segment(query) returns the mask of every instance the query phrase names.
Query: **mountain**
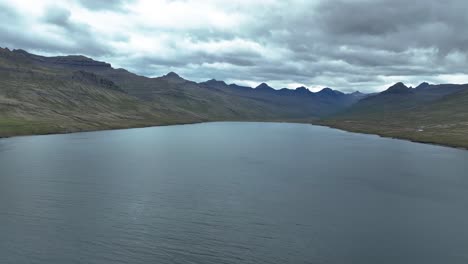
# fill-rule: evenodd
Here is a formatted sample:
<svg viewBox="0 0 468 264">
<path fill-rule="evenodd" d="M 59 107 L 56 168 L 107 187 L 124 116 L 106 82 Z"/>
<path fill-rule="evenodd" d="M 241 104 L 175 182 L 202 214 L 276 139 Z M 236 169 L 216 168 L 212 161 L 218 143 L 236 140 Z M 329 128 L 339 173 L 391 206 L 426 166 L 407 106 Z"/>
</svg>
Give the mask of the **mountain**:
<svg viewBox="0 0 468 264">
<path fill-rule="evenodd" d="M 116 69 L 110 64 L 79 55 L 47 57 L 29 53 L 23 50 L 0 49 L 0 136 L 53 133 L 170 124 L 225 120 L 287 121 L 310 122 L 322 116 L 329 115 L 343 109 L 357 100 L 354 96 L 345 95 L 341 98 L 319 98 L 304 88 L 292 90 L 286 94 L 272 88 L 266 84 L 262 84 L 255 88 L 245 87 L 214 80 L 198 83 L 183 78 L 173 71 L 161 77 L 151 78 L 137 75 L 124 69 Z"/>
<path fill-rule="evenodd" d="M 234 96 L 251 99 L 267 103 L 282 108 L 281 113 L 277 114 L 278 120 L 314 120 L 318 118 L 332 114 L 345 108 L 361 99 L 350 94 L 342 94 L 342 96 L 334 97 L 318 96 L 304 87 L 299 87 L 293 90 L 285 88 L 276 90 L 265 83 L 263 83 L 254 88 L 239 86 L 235 84 L 228 85 L 224 82 L 214 80 L 198 83 L 203 87 L 211 89 L 215 89 Z M 334 90 L 334 93 L 341 93 Z"/>
<path fill-rule="evenodd" d="M 356 92 L 350 93 L 350 96 L 354 97 L 356 100 L 360 101 L 362 99 L 366 98 L 366 97 L 374 95 L 375 94 L 368 94 L 362 93 L 358 91 L 354 91 Z"/>
<path fill-rule="evenodd" d="M 143 126 L 150 124 L 165 124 L 170 117 L 154 105 L 143 103 L 129 94 L 113 81 L 105 77 L 89 71 L 77 70 L 66 70 L 59 68 L 51 67 L 55 62 L 68 68 L 110 67 L 77 56 L 63 64 L 65 60 L 56 58 L 38 61 L 38 57 L 28 54 L 23 51 L 10 51 L 6 49 L 0 49 L 0 136 L 5 136 L 29 134 L 59 133 L 76 131 Z M 187 118 L 187 123 L 193 119 Z M 84 60 L 79 62 L 76 58 Z"/>
<path fill-rule="evenodd" d="M 424 89 L 430 87 L 430 84 L 426 82 L 424 82 L 420 84 L 414 89 Z"/>
<path fill-rule="evenodd" d="M 412 93 L 412 89 L 408 87 L 401 82 L 398 82 L 381 93 L 382 95 L 389 94 L 405 94 Z"/>
<path fill-rule="evenodd" d="M 256 87 L 256 91 L 261 92 L 270 92 L 274 93 L 275 91 L 275 89 L 271 87 L 267 84 L 266 83 L 262 83 Z"/>
<path fill-rule="evenodd" d="M 310 95 L 313 93 L 310 90 L 305 87 L 302 86 L 297 88 L 294 91 L 296 94 L 304 96 Z"/>
<path fill-rule="evenodd" d="M 462 85 L 449 84 L 433 85 L 424 82 L 415 88 L 409 88 L 401 83 L 397 83 L 381 93 L 364 98 L 349 108 L 320 121 L 321 124 L 358 132 L 372 133 L 385 136 L 409 139 L 414 141 L 427 142 L 447 145 L 468 147 L 468 84 Z"/>
<path fill-rule="evenodd" d="M 209 121 L 279 121 L 315 123 L 360 132 L 468 148 L 468 85 L 443 84 L 435 85 L 424 82 L 413 89 L 402 83 L 396 83 L 383 92 L 375 94 L 364 94 L 357 92 L 347 94 L 328 88 L 315 93 L 304 87 L 277 90 L 265 83 L 253 88 L 212 79 L 201 83 L 188 80 L 173 72 L 154 78 L 137 75 L 124 69 L 116 69 L 110 64 L 79 55 L 47 57 L 32 54 L 22 50 L 12 50 L 0 48 L 0 136 L 56 133 L 186 123 Z"/>
</svg>

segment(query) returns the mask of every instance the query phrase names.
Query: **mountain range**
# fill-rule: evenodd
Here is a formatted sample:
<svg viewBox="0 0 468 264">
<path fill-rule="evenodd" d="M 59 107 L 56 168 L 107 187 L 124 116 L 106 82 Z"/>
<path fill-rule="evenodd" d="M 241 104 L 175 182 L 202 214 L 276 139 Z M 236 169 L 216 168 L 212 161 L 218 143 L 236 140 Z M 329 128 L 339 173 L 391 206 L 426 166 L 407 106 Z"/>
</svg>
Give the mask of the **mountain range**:
<svg viewBox="0 0 468 264">
<path fill-rule="evenodd" d="M 376 134 L 383 136 L 407 139 L 414 141 L 447 145 L 457 147 L 468 147 L 468 84 L 459 85 L 455 84 L 445 84 L 433 85 L 423 82 L 415 88 L 406 87 L 403 83 L 397 83 L 381 93 L 366 97 L 345 110 L 319 121 L 321 124 L 351 131 Z"/>
<path fill-rule="evenodd" d="M 378 94 L 346 93 L 327 88 L 315 93 L 304 87 L 277 90 L 264 83 L 254 88 L 230 84 L 214 79 L 199 83 L 185 79 L 173 72 L 154 78 L 137 75 L 126 70 L 113 68 L 111 64 L 94 60 L 84 56 L 62 56 L 48 57 L 32 54 L 25 51 L 0 48 L 0 136 L 58 133 L 200 122 L 213 121 L 272 121 L 314 123 L 355 131 L 468 148 L 468 85 L 456 85 L 452 84 L 434 85 L 423 83 L 415 88 L 409 88 L 402 83 L 398 83 Z"/>
</svg>

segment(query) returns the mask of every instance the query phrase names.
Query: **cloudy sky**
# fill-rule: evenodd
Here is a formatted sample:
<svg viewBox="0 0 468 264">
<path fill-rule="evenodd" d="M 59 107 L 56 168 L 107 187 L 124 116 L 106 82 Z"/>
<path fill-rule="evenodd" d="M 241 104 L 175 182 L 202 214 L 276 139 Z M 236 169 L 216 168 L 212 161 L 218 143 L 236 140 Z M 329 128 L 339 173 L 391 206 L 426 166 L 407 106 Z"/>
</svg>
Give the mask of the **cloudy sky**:
<svg viewBox="0 0 468 264">
<path fill-rule="evenodd" d="M 21 48 L 36 53 L 47 55 L 81 54 L 109 62 L 115 67 L 121 67 L 146 76 L 159 76 L 173 70 L 188 79 L 202 81 L 213 78 L 253 86 L 266 81 L 275 88 L 305 86 L 315 90 L 326 86 L 345 91 L 379 91 L 399 80 L 413 86 L 425 80 L 434 83 L 468 83 L 468 0 L 306 0 L 120 0 L 72 0 L 68 1 L 44 0 L 0 0 L 0 46 L 15 49 Z"/>
</svg>

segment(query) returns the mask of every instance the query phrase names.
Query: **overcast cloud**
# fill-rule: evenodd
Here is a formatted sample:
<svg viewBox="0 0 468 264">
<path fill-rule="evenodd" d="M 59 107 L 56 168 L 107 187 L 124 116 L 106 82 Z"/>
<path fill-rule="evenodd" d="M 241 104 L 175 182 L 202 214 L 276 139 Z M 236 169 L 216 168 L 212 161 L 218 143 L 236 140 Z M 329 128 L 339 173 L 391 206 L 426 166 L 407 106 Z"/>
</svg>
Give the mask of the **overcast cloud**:
<svg viewBox="0 0 468 264">
<path fill-rule="evenodd" d="M 359 90 L 366 92 L 379 91 L 399 80 L 413 86 L 423 81 L 435 83 L 468 83 L 468 2 L 464 0 L 415 0 L 411 1 L 395 0 L 233 0 L 229 1 L 205 0 L 87 0 L 66 1 L 45 0 L 0 0 L 0 47 L 20 48 L 36 53 L 47 55 L 81 54 L 109 62 L 115 67 L 122 67 L 146 76 L 158 76 L 174 70 L 185 78 L 199 81 L 214 78 L 253 86 L 266 81 L 275 88 L 305 86 L 314 91 L 326 86 L 345 91 Z"/>
</svg>

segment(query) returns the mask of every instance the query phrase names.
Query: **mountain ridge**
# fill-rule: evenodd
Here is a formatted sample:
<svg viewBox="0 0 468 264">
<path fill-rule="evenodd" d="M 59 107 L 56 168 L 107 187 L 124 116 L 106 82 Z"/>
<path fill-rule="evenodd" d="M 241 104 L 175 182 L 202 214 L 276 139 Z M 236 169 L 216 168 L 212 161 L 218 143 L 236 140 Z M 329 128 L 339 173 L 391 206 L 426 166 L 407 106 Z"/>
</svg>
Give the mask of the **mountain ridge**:
<svg viewBox="0 0 468 264">
<path fill-rule="evenodd" d="M 314 92 L 302 86 L 295 89 L 275 89 L 264 83 L 252 88 L 213 79 L 198 83 L 184 78 L 174 72 L 158 77 L 151 78 L 135 74 L 124 69 L 116 69 L 109 63 L 78 55 L 48 57 L 31 54 L 26 51 L 1 48 L 0 53 L 0 137 L 18 135 L 60 133 L 106 129 L 216 121 L 273 121 L 321 124 L 348 130 L 448 145 L 468 147 L 468 85 L 422 83 L 415 88 L 411 88 L 402 83 L 396 83 L 380 93 L 364 94 L 359 92 L 345 93 L 329 88 Z"/>
<path fill-rule="evenodd" d="M 406 139 L 419 142 L 440 144 L 451 146 L 468 148 L 468 85 L 446 84 L 433 85 L 425 83 L 415 88 L 409 88 L 400 84 L 396 84 L 385 91 L 365 98 L 345 110 L 325 119 L 320 120 L 319 123 L 325 125 L 356 132 L 376 134 L 383 136 Z"/>
<path fill-rule="evenodd" d="M 19 54 L 32 59 L 38 63 L 46 63 L 60 67 L 73 67 L 71 68 L 80 67 L 112 68 L 112 64 L 102 61 L 98 61 L 84 55 L 75 55 L 53 56 L 49 57 L 30 53 L 22 49 L 15 49 L 11 50 L 7 48 L 0 48 L 1 49 L 9 51 L 13 53 Z M 165 78 L 163 77 L 172 78 L 183 78 L 175 72 L 171 71 L 164 75 L 156 77 L 149 77 L 132 73 L 138 76 L 148 78 Z M 254 89 L 256 88 L 279 91 L 281 89 L 275 89 L 264 82 L 260 84 L 256 87 L 248 87 Z M 299 88 L 304 88 L 308 90 L 307 87 L 302 86 L 295 89 L 282 88 L 285 89 L 292 90 L 296 90 Z M 339 93 L 344 93 L 327 87 L 322 89 L 330 89 Z M 113 70 L 122 70 L 131 73 L 125 69 L 119 68 Z M 219 80 L 212 79 L 201 83 L 205 83 L 212 80 L 219 81 Z"/>
<path fill-rule="evenodd" d="M 262 85 L 258 89 L 217 81 L 199 83 L 185 79 L 176 73 L 170 72 L 163 76 L 152 78 L 138 75 L 123 69 L 114 69 L 110 63 L 102 62 L 83 56 L 76 55 L 48 57 L 32 54 L 22 50 L 1 49 L 0 54 L 0 127 L 0 136 L 46 133 L 56 133 L 117 128 L 212 121 L 295 121 L 308 122 L 333 113 L 353 103 L 356 99 L 350 95 L 340 99 L 330 98 L 317 98 L 313 96 L 302 96 L 303 90 L 299 89 L 286 96 L 266 84 Z"/>
</svg>

